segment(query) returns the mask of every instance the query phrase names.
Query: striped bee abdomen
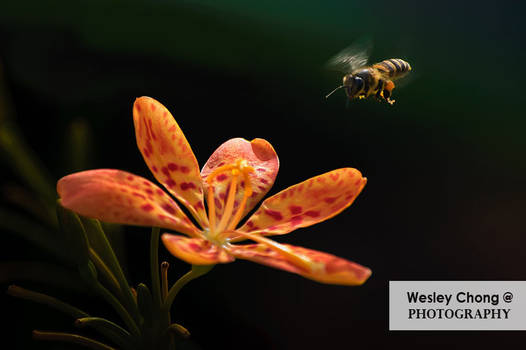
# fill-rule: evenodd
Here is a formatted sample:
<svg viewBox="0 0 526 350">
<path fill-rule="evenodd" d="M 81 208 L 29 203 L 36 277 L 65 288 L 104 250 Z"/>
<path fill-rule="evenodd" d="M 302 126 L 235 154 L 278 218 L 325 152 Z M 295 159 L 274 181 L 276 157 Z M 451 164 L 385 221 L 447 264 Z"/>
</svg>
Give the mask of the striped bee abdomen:
<svg viewBox="0 0 526 350">
<path fill-rule="evenodd" d="M 381 72 L 385 74 L 389 77 L 394 79 L 399 78 L 411 71 L 411 67 L 409 63 L 401 59 L 389 59 L 383 61 L 379 63 L 374 64 L 373 67 L 377 69 Z"/>
</svg>

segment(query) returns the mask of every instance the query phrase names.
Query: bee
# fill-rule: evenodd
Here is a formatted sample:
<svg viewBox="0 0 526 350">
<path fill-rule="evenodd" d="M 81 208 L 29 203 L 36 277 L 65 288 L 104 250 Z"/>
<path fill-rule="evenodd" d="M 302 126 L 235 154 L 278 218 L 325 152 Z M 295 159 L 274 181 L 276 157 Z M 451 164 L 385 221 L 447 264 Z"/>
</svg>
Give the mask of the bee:
<svg viewBox="0 0 526 350">
<path fill-rule="evenodd" d="M 387 59 L 371 65 L 367 65 L 368 57 L 367 50 L 352 46 L 345 49 L 331 59 L 326 65 L 330 68 L 334 68 L 345 73 L 342 84 L 329 93 L 326 98 L 343 87 L 349 100 L 357 99 L 363 99 L 373 95 L 380 101 L 384 100 L 392 106 L 396 100 L 391 99 L 392 92 L 395 87 L 394 81 L 407 75 L 412 69 L 409 63 L 401 59 L 397 58 Z"/>
</svg>

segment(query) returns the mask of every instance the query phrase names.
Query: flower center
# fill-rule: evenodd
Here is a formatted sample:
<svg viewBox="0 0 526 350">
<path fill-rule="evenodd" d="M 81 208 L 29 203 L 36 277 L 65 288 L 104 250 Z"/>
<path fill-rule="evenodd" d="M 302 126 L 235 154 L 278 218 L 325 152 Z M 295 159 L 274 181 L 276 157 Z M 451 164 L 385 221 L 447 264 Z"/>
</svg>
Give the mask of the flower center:
<svg viewBox="0 0 526 350">
<path fill-rule="evenodd" d="M 253 194 L 250 178 L 250 173 L 254 171 L 253 167 L 249 166 L 247 161 L 239 158 L 236 162 L 219 167 L 212 172 L 206 179 L 208 185 L 208 212 L 210 231 L 211 237 L 216 238 L 224 232 L 234 230 L 241 219 L 248 199 Z M 227 196 L 225 200 L 225 209 L 218 224 L 216 218 L 214 188 L 212 183 L 215 178 L 222 174 L 230 175 L 231 179 L 230 185 Z M 234 214 L 235 199 L 238 187 L 243 189 L 243 197 L 237 209 Z M 242 182 L 238 181 L 241 176 Z"/>
</svg>

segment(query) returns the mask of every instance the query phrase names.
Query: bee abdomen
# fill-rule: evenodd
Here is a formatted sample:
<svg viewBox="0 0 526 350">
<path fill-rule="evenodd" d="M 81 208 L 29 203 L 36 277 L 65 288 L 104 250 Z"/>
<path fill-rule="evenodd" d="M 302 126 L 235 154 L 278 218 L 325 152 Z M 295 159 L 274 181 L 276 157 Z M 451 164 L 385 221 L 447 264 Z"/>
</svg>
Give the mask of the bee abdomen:
<svg viewBox="0 0 526 350">
<path fill-rule="evenodd" d="M 386 74 L 392 78 L 397 78 L 402 76 L 406 74 L 411 71 L 411 67 L 409 63 L 401 59 L 388 59 L 374 65 L 372 66 L 375 68 Z"/>
</svg>

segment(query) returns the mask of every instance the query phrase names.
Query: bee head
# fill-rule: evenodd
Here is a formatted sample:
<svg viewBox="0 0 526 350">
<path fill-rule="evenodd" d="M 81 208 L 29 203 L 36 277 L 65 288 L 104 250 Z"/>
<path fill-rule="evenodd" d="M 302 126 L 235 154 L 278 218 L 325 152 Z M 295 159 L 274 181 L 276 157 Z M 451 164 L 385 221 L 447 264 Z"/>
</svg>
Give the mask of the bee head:
<svg viewBox="0 0 526 350">
<path fill-rule="evenodd" d="M 345 91 L 349 98 L 353 98 L 357 96 L 361 91 L 364 85 L 364 81 L 361 77 L 350 74 L 348 74 L 343 77 L 343 83 L 342 85 L 345 89 Z"/>
</svg>

